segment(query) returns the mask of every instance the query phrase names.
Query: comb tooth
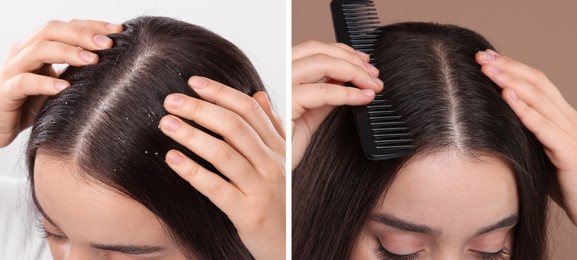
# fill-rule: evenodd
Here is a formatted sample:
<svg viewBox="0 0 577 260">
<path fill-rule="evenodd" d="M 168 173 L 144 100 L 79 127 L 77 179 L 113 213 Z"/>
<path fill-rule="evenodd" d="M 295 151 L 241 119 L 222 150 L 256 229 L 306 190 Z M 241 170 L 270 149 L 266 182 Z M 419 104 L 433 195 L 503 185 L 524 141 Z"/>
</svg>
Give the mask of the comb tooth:
<svg viewBox="0 0 577 260">
<path fill-rule="evenodd" d="M 351 7 L 358 8 L 359 6 L 362 7 L 371 6 L 375 6 L 375 4 L 371 2 L 365 1 L 346 1 L 342 3 L 343 8 L 347 8 Z"/>
<path fill-rule="evenodd" d="M 409 137 L 413 136 L 409 133 L 405 133 L 401 132 L 400 133 L 396 133 L 376 134 L 374 135 L 377 140 L 391 138 L 405 137 Z"/>
<path fill-rule="evenodd" d="M 383 108 L 373 109 L 369 108 L 368 111 L 367 111 L 371 120 L 374 118 L 381 116 L 387 116 L 390 114 L 394 114 L 397 112 L 392 109 L 388 108 Z M 388 106 L 390 106 L 389 104 Z"/>
<path fill-rule="evenodd" d="M 389 133 L 394 132 L 399 132 L 408 131 L 411 129 L 407 127 L 387 127 L 389 128 L 384 128 L 374 129 L 374 132 L 377 134 Z"/>
<path fill-rule="evenodd" d="M 373 45 L 374 44 L 353 44 L 353 48 L 358 49 L 371 49 Z"/>
<path fill-rule="evenodd" d="M 381 121 L 379 122 L 371 122 L 370 125 L 374 127 L 382 127 L 397 126 L 401 126 L 405 123 L 401 121 Z"/>
<path fill-rule="evenodd" d="M 344 13 L 351 12 L 351 11 L 355 12 L 361 10 L 370 10 L 376 12 L 376 6 L 372 5 L 364 5 L 362 6 L 343 6 L 342 10 L 343 10 Z"/>
<path fill-rule="evenodd" d="M 343 10 L 343 14 L 344 13 L 346 17 L 344 18 L 357 18 L 357 20 L 361 19 L 372 19 L 377 18 L 378 20 L 378 16 L 376 8 L 350 8 Z"/>
<path fill-rule="evenodd" d="M 365 107 L 372 108 L 388 108 L 392 107 L 391 105 L 386 102 L 386 100 L 382 99 L 375 99 Z"/>
<path fill-rule="evenodd" d="M 369 24 L 349 24 L 346 26 L 350 29 L 354 29 L 358 31 L 363 30 L 370 31 L 368 30 L 373 30 L 377 27 L 376 26 Z M 354 34 L 354 32 L 351 32 L 351 34 Z"/>
<path fill-rule="evenodd" d="M 377 145 L 382 145 L 399 144 L 406 144 L 411 142 L 412 141 L 414 140 L 410 139 L 393 139 L 391 140 L 380 140 L 376 141 Z"/>
<path fill-rule="evenodd" d="M 408 151 L 402 152 L 404 154 L 409 153 L 415 148 L 414 145 L 407 145 L 389 146 L 390 145 L 385 146 L 381 146 L 377 145 L 376 147 L 377 149 L 390 150 L 395 150 L 400 149 L 406 150 Z"/>
<path fill-rule="evenodd" d="M 384 103 L 387 101 L 383 99 L 376 99 L 371 102 L 373 103 Z M 378 93 L 377 92 L 376 97 L 382 98 L 382 94 L 380 93 Z"/>
<path fill-rule="evenodd" d="M 373 105 L 367 105 L 367 108 L 372 109 L 384 109 L 391 108 L 391 105 L 382 105 L 377 104 Z"/>
<path fill-rule="evenodd" d="M 378 17 L 363 17 L 362 20 L 367 21 L 378 21 Z M 346 17 L 345 19 L 346 21 L 351 20 L 359 20 L 359 18 L 357 17 Z"/>
<path fill-rule="evenodd" d="M 367 45 L 369 44 L 374 45 L 375 40 L 353 40 L 353 44 L 360 45 Z"/>
<path fill-rule="evenodd" d="M 350 25 L 379 25 L 379 22 L 377 21 L 351 21 L 347 24 Z"/>
<path fill-rule="evenodd" d="M 388 122 L 390 120 L 398 120 L 402 119 L 402 117 L 397 115 L 392 115 L 390 116 L 375 116 L 371 117 L 371 121 L 372 119 L 375 123 L 384 122 L 382 121 L 387 121 L 388 124 L 389 123 L 398 123 L 396 122 Z M 393 113 L 392 111 L 391 114 Z"/>
<path fill-rule="evenodd" d="M 374 39 L 374 36 L 367 34 L 353 34 L 355 35 L 351 35 L 351 39 L 370 39 L 376 42 L 376 39 Z"/>
</svg>

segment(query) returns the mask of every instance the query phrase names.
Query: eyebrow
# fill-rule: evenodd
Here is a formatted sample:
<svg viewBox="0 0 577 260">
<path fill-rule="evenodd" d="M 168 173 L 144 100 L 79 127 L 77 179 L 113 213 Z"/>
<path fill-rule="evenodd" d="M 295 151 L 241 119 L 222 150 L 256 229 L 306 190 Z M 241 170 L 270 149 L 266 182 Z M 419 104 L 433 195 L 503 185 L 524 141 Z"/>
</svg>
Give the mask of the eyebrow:
<svg viewBox="0 0 577 260">
<path fill-rule="evenodd" d="M 425 225 L 415 224 L 401 219 L 391 215 L 387 214 L 374 214 L 371 218 L 372 220 L 399 230 L 419 233 L 428 234 L 437 234 L 441 232 Z"/>
<path fill-rule="evenodd" d="M 109 251 L 119 252 L 121 253 L 134 255 L 147 254 L 164 251 L 165 249 L 161 247 L 151 246 L 147 246 L 125 245 L 107 245 L 91 244 L 92 247 L 98 249 Z"/>
<path fill-rule="evenodd" d="M 510 216 L 505 218 L 494 224 L 484 228 L 479 231 L 478 231 L 477 235 L 485 234 L 500 228 L 508 227 L 513 226 L 517 224 L 519 218 L 517 214 L 514 214 Z"/>
<path fill-rule="evenodd" d="M 413 223 L 409 222 L 388 214 L 375 214 L 371 216 L 372 220 L 399 230 L 420 233 L 429 235 L 442 233 L 440 231 L 427 226 Z M 516 213 L 501 220 L 496 223 L 481 229 L 477 233 L 477 235 L 482 235 L 501 228 L 513 226 L 517 224 L 518 220 L 518 216 Z"/>
<path fill-rule="evenodd" d="M 134 255 L 147 254 L 164 251 L 166 249 L 162 247 L 152 246 L 148 246 L 126 245 L 111 245 L 89 244 L 94 248 L 108 251 L 112 251 L 127 254 Z M 39 211 L 43 218 L 47 220 L 50 224 L 59 229 L 60 228 L 45 212 L 40 205 L 37 199 L 35 192 L 32 192 L 32 198 L 35 205 L 38 211 Z"/>
</svg>

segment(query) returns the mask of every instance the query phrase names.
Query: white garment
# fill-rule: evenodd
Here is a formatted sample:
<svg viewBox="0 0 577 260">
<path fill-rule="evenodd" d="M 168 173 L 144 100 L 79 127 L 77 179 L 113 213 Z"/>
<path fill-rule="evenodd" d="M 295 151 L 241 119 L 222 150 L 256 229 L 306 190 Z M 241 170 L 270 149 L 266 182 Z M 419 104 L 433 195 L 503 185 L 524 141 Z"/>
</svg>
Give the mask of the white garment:
<svg viewBox="0 0 577 260">
<path fill-rule="evenodd" d="M 52 259 L 46 241 L 42 239 L 38 227 L 37 229 L 38 222 L 30 194 L 27 180 L 20 179 L 14 177 L 0 176 L 0 260 L 47 260 Z"/>
</svg>

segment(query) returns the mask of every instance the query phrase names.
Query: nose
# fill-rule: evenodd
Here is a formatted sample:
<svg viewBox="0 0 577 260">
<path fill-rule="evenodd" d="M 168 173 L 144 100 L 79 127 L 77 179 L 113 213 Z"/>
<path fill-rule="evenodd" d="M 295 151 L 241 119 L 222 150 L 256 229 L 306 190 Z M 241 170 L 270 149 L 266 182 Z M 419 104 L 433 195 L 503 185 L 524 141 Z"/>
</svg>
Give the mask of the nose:
<svg viewBox="0 0 577 260">
<path fill-rule="evenodd" d="M 444 251 L 439 251 L 438 254 L 434 255 L 432 259 L 439 260 L 460 260 L 465 259 L 465 256 L 464 256 L 462 251 L 458 250 L 442 250 Z"/>
</svg>

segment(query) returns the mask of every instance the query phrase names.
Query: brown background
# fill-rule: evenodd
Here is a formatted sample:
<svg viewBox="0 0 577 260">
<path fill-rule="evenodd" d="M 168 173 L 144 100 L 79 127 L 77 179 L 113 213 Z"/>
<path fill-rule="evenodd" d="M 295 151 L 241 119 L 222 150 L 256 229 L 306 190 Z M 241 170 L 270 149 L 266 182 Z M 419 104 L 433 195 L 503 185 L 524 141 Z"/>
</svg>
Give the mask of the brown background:
<svg viewBox="0 0 577 260">
<path fill-rule="evenodd" d="M 577 91 L 574 86 L 577 81 L 574 77 L 577 72 L 574 62 L 577 58 L 577 1 L 550 1 L 524 0 L 500 1 L 490 0 L 486 1 L 430 0 L 401 0 L 393 1 L 375 0 L 382 24 L 407 21 L 429 21 L 454 24 L 471 29 L 483 35 L 501 52 L 541 70 L 557 85 L 565 97 L 573 106 L 577 108 Z M 292 43 L 296 44 L 309 40 L 317 40 L 325 42 L 335 42 L 329 8 L 330 0 L 292 0 Z M 577 229 L 568 219 L 568 217 L 554 205 L 550 215 L 550 259 L 577 259 Z"/>
</svg>

